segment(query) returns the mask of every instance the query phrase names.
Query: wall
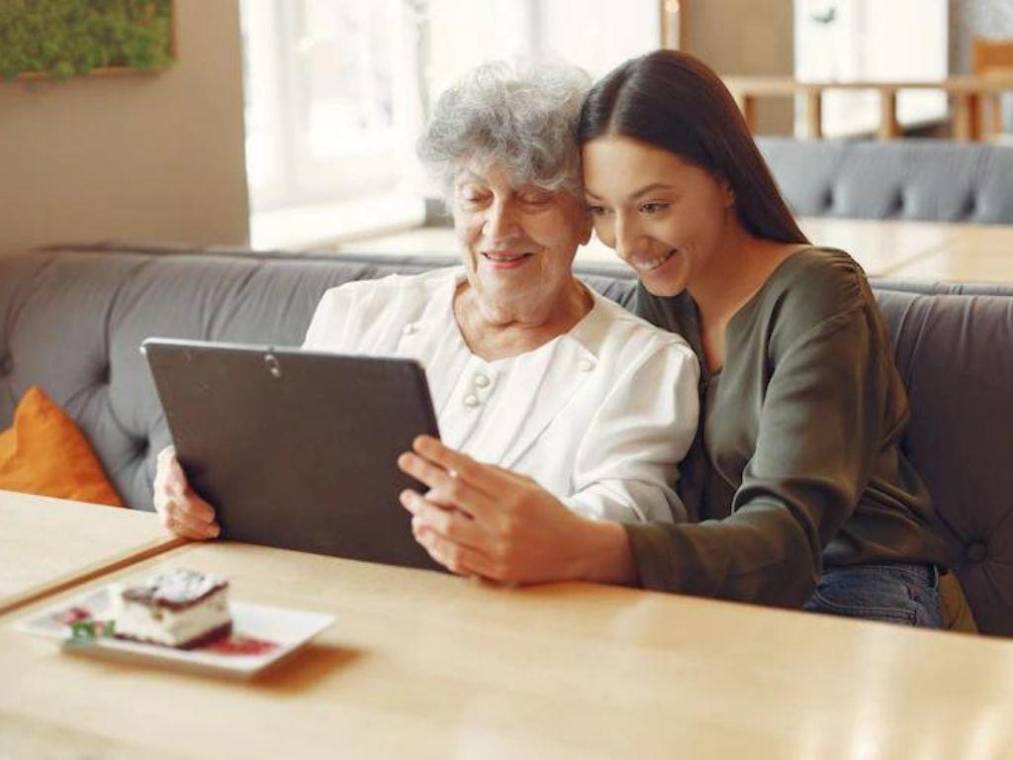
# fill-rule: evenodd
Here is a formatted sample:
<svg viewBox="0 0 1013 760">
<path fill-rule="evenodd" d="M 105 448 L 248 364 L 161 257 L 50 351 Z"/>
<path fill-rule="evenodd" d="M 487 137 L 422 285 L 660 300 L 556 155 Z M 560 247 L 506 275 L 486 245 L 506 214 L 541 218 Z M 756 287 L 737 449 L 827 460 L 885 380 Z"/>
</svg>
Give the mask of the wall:
<svg viewBox="0 0 1013 760">
<path fill-rule="evenodd" d="M 950 44 L 949 67 L 951 74 L 972 74 L 972 37 L 1008 39 L 1013 38 L 1013 0 L 950 0 Z"/>
<path fill-rule="evenodd" d="M 163 74 L 76 78 L 68 81 L 0 81 L 0 251 L 59 241 L 91 241 L 103 239 L 168 240 L 200 244 L 243 244 L 248 236 L 248 206 L 245 173 L 241 46 L 237 0 L 175 0 L 178 63 Z"/>
<path fill-rule="evenodd" d="M 961 75 L 973 73 L 973 37 L 1013 40 L 1013 0 L 949 0 L 950 18 L 949 70 L 951 74 Z M 1004 132 L 1013 133 L 1013 93 L 1006 93 L 1001 97 L 1002 111 L 1002 128 Z"/>
<path fill-rule="evenodd" d="M 682 30 L 683 49 L 701 58 L 721 75 L 794 76 L 793 43 L 793 0 L 682 0 L 683 13 Z M 758 100 L 757 132 L 761 134 L 791 134 L 793 127 L 793 105 L 790 98 L 762 98 Z"/>
</svg>

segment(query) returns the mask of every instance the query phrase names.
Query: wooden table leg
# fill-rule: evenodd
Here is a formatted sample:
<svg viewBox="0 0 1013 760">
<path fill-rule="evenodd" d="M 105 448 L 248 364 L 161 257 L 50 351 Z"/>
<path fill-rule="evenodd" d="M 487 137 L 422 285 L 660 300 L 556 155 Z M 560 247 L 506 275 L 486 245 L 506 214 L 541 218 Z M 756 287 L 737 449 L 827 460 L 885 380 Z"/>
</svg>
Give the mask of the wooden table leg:
<svg viewBox="0 0 1013 760">
<path fill-rule="evenodd" d="M 807 91 L 806 99 L 807 137 L 811 139 L 822 139 L 822 91 L 818 89 Z"/>
<path fill-rule="evenodd" d="M 734 92 L 733 95 L 740 110 L 743 116 L 750 133 L 755 135 L 756 131 L 756 118 L 755 97 L 749 93 L 741 92 Z"/>
<path fill-rule="evenodd" d="M 896 91 L 888 88 L 880 88 L 881 114 L 878 137 L 882 140 L 892 140 L 900 135 L 900 128 L 896 113 Z"/>
<path fill-rule="evenodd" d="M 954 138 L 963 141 L 972 141 L 981 139 L 980 99 L 977 93 L 969 92 L 954 93 Z"/>
<path fill-rule="evenodd" d="M 1003 132 L 1002 117 L 1002 110 L 1001 93 L 993 92 L 983 96 L 983 106 L 987 103 L 988 116 L 987 125 L 983 130 L 982 135 L 982 139 L 986 139 Z"/>
<path fill-rule="evenodd" d="M 970 140 L 979 141 L 983 138 L 983 128 L 981 96 L 979 92 L 971 92 L 968 97 L 969 103 L 969 112 L 971 117 L 970 134 Z"/>
</svg>

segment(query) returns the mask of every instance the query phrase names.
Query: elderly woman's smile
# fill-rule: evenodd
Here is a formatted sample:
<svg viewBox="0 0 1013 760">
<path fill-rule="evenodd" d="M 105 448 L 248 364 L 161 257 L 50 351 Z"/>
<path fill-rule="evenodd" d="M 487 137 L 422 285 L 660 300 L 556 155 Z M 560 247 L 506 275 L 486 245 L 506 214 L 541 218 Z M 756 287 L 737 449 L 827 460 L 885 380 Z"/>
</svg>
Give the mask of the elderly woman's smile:
<svg viewBox="0 0 1013 760">
<path fill-rule="evenodd" d="M 506 270 L 515 269 L 525 263 L 528 258 L 534 255 L 534 253 L 515 253 L 508 251 L 485 251 L 480 254 L 489 261 L 494 269 L 501 270 Z"/>
</svg>

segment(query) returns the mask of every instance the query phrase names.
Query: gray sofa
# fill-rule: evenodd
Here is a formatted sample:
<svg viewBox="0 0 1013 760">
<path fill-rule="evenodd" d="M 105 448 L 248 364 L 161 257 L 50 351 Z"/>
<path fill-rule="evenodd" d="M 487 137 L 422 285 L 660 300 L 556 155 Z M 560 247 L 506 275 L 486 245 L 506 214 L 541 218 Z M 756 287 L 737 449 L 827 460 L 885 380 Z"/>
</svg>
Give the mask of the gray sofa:
<svg viewBox="0 0 1013 760">
<path fill-rule="evenodd" d="M 801 140 L 761 136 L 757 141 L 786 199 L 797 215 L 1001 224 L 1013 224 L 1013 147 L 928 139 L 909 139 L 894 141 Z"/>
<path fill-rule="evenodd" d="M 335 257 L 113 246 L 77 246 L 46 249 L 0 256 L 0 428 L 9 427 L 16 402 L 30 384 L 39 384 L 74 417 L 90 439 L 120 493 L 132 508 L 149 510 L 156 454 L 169 440 L 153 385 L 137 346 L 152 335 L 288 345 L 299 344 L 316 303 L 324 289 L 347 281 L 421 270 L 449 262 L 446 258 Z M 982 632 L 1013 635 L 1013 289 L 879 282 L 875 283 L 876 294 L 893 334 L 898 365 L 909 390 L 914 415 L 903 445 L 926 479 L 941 518 L 940 528 Z M 624 269 L 581 269 L 591 286 L 626 305 L 635 283 Z"/>
</svg>

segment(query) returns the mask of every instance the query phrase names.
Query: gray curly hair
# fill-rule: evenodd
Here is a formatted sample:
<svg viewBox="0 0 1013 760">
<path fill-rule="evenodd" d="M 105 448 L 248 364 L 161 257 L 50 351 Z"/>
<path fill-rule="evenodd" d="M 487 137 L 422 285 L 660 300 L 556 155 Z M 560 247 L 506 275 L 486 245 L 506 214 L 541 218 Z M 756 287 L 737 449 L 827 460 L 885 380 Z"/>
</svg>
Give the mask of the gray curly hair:
<svg viewBox="0 0 1013 760">
<path fill-rule="evenodd" d="M 473 159 L 494 160 L 505 168 L 516 184 L 532 183 L 550 190 L 564 189 L 578 196 L 582 193 L 579 150 L 575 137 L 582 103 L 591 83 L 589 75 L 578 67 L 560 62 L 498 61 L 480 65 L 467 73 L 439 97 L 427 128 L 418 141 L 417 153 L 424 166 L 439 183 L 447 197 L 451 197 L 455 175 L 461 164 Z"/>
</svg>

